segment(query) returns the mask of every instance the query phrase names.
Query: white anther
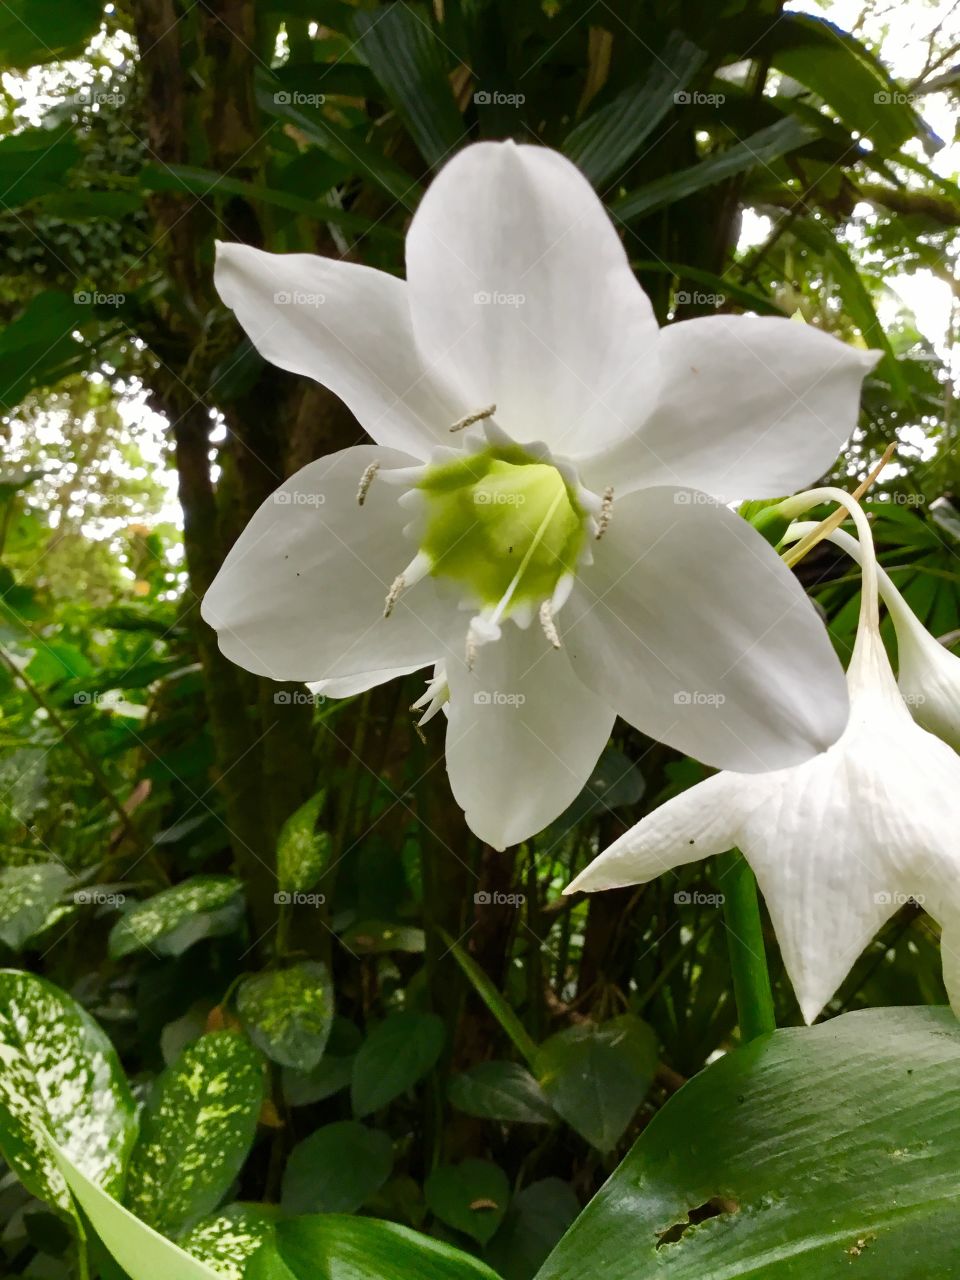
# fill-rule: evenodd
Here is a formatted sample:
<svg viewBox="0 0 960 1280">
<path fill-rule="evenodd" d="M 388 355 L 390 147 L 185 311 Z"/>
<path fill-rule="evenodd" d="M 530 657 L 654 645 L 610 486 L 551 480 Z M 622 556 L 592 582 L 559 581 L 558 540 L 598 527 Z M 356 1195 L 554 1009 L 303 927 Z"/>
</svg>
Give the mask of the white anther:
<svg viewBox="0 0 960 1280">
<path fill-rule="evenodd" d="M 549 600 L 544 600 L 541 604 L 539 610 L 539 618 L 541 627 L 546 638 L 554 649 L 559 650 L 562 646 L 553 615 L 551 604 Z"/>
<path fill-rule="evenodd" d="M 368 465 L 361 476 L 357 496 L 357 501 L 358 505 L 363 506 L 365 502 L 368 492 L 381 463 L 375 461 Z"/>
<path fill-rule="evenodd" d="M 613 486 L 608 486 L 603 493 L 600 512 L 597 521 L 597 531 L 595 537 L 598 541 L 604 536 L 611 521 L 613 504 L 614 490 Z"/>
<path fill-rule="evenodd" d="M 386 597 L 383 617 L 389 619 L 399 598 L 406 585 L 405 575 L 401 573 L 394 580 Z"/>
<path fill-rule="evenodd" d="M 496 404 L 492 404 L 485 408 L 473 413 L 465 415 L 448 428 L 450 432 L 457 432 L 463 430 L 476 423 L 491 417 L 495 413 L 497 408 Z"/>
</svg>

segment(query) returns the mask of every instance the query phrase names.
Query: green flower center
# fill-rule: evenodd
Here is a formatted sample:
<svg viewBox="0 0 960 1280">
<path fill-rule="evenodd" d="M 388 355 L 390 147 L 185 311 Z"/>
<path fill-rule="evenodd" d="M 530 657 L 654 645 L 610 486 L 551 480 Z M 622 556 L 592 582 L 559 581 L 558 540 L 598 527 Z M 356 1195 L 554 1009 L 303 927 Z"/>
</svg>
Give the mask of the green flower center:
<svg viewBox="0 0 960 1280">
<path fill-rule="evenodd" d="M 487 450 L 429 468 L 418 485 L 426 498 L 426 525 L 420 549 L 430 559 L 432 575 L 452 579 L 466 586 L 479 607 L 520 605 L 536 605 L 551 598 L 560 578 L 574 572 L 585 538 L 585 514 L 569 484 L 554 465 L 533 459 L 517 447 L 492 447 Z"/>
</svg>

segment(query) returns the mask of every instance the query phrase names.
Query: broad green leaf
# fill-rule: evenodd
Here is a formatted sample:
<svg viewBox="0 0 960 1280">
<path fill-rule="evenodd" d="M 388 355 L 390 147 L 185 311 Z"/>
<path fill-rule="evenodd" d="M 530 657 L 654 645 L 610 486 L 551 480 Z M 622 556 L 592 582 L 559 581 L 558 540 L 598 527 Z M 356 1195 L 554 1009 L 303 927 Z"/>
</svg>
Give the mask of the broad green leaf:
<svg viewBox="0 0 960 1280">
<path fill-rule="evenodd" d="M 91 320 L 91 309 L 55 289 L 36 294 L 18 316 L 0 332 L 0 408 L 7 410 L 16 406 L 25 395 L 37 386 L 54 382 L 87 366 L 87 350 L 74 339 L 72 332 Z"/>
<path fill-rule="evenodd" d="M 540 1045 L 534 1070 L 545 1094 L 558 1114 L 590 1143 L 602 1151 L 611 1150 L 622 1135 L 649 1090 L 658 1061 L 656 1042 L 651 1027 L 633 1015 L 626 1014 L 602 1024 L 579 1024 L 556 1034 Z"/>
<path fill-rule="evenodd" d="M 374 9 L 358 9 L 353 23 L 360 36 L 360 51 L 406 124 L 422 155 L 431 167 L 439 166 L 465 138 L 464 124 L 451 89 L 444 46 L 433 30 L 433 16 L 427 8 L 400 2 Z"/>
<path fill-rule="evenodd" d="M 394 1223 L 368 1218 L 323 1214 L 277 1223 L 276 1236 L 279 1255 L 296 1280 L 465 1280 L 500 1280 L 485 1264 L 453 1247 Z"/>
<path fill-rule="evenodd" d="M 554 1176 L 528 1185 L 513 1198 L 504 1221 L 484 1252 L 485 1258 L 505 1280 L 530 1280 L 579 1214 L 579 1203 L 571 1185 Z"/>
<path fill-rule="evenodd" d="M 206 1218 L 179 1239 L 180 1247 L 186 1252 L 232 1280 L 243 1280 L 247 1262 L 264 1244 L 272 1241 L 276 1211 L 265 1205 L 235 1203 Z"/>
<path fill-rule="evenodd" d="M 456 1165 L 442 1165 L 433 1170 L 425 1183 L 424 1192 L 428 1207 L 444 1223 L 470 1236 L 482 1244 L 490 1240 L 497 1230 L 505 1215 L 510 1196 L 510 1184 L 504 1171 L 492 1162 L 476 1159 L 467 1159 Z"/>
<path fill-rule="evenodd" d="M 477 1065 L 451 1079 L 448 1089 L 448 1097 L 452 1105 L 470 1115 L 512 1123 L 550 1124 L 556 1120 L 556 1115 L 538 1082 L 524 1066 L 507 1061 L 488 1061 Z"/>
<path fill-rule="evenodd" d="M 244 978 L 238 989 L 236 1000 L 237 1011 L 253 1040 L 269 1058 L 283 1066 L 308 1071 L 320 1062 L 331 1030 L 334 1008 L 334 995 L 329 973 L 325 965 L 317 961 L 304 961 L 283 969 L 269 970 Z"/>
<path fill-rule="evenodd" d="M 352 1077 L 351 1094 L 354 1113 L 361 1117 L 376 1111 L 404 1092 L 431 1070 L 442 1052 L 445 1038 L 444 1024 L 437 1015 L 406 1012 L 391 1015 L 372 1031 L 356 1055 Z"/>
<path fill-rule="evenodd" d="M 126 1159 L 136 1131 L 134 1105 L 116 1055 L 108 1037 L 78 1003 L 44 979 L 8 969 L 0 972 L 0 1154 L 30 1192 L 65 1214 L 73 1213 L 66 1186 L 52 1159 L 46 1135 L 51 1134 L 85 1173 L 112 1192 L 121 1186 Z"/>
<path fill-rule="evenodd" d="M 787 12 L 771 25 L 770 35 L 756 52 L 768 52 L 772 65 L 808 88 L 832 108 L 849 129 L 869 137 L 884 155 L 895 155 L 906 140 L 917 135 L 926 140 L 930 137 L 911 99 L 865 44 L 824 18 L 810 14 Z"/>
<path fill-rule="evenodd" d="M 916 1007 L 872 1009 L 844 1015 L 813 1028 L 778 1030 L 726 1056 L 685 1085 L 654 1118 L 618 1169 L 572 1227 L 538 1276 L 538 1280 L 582 1280 L 586 1268 L 611 1280 L 695 1280 L 762 1276 L 766 1280 L 890 1280 L 894 1277 L 951 1280 L 956 1274 L 956 1224 L 960 1207 L 960 1025 L 949 1009 Z"/>
<path fill-rule="evenodd" d="M 0 139 L 0 203 L 7 208 L 19 206 L 47 192 L 56 191 L 63 181 L 65 174 L 80 159 L 75 137 L 67 127 L 54 131 L 36 127 Z"/>
<path fill-rule="evenodd" d="M 26 68 L 38 63 L 56 61 L 81 53 L 86 43 L 99 29 L 103 6 L 100 0 L 6 0 L 0 8 L 0 66 L 7 68 Z"/>
<path fill-rule="evenodd" d="M 19 867 L 7 867 L 0 870 L 0 942 L 16 951 L 44 926 L 64 891 L 74 878 L 61 863 L 45 863 Z"/>
<path fill-rule="evenodd" d="M 586 175 L 593 184 L 598 187 L 615 179 L 637 153 L 646 139 L 661 122 L 677 101 L 676 95 L 684 90 L 705 60 L 705 53 L 678 32 L 673 32 L 643 79 L 630 85 L 610 102 L 585 118 L 567 137 L 563 145 L 564 152 Z"/>
<path fill-rule="evenodd" d="M 117 960 L 142 949 L 165 955 L 179 955 L 200 938 L 234 931 L 240 921 L 242 909 L 242 885 L 235 877 L 224 875 L 198 875 L 162 891 L 151 898 L 134 906 L 117 921 L 110 933 L 109 950 L 111 958 Z"/>
<path fill-rule="evenodd" d="M 53 1158 L 75 1199 L 83 1210 L 103 1244 L 131 1280 L 198 1280 L 222 1280 L 222 1275 L 172 1242 L 138 1219 L 102 1188 L 88 1178 L 60 1147 L 51 1142 L 50 1146 Z"/>
<path fill-rule="evenodd" d="M 346 1018 L 335 1015 L 332 1022 L 330 1033 L 322 1059 L 310 1070 L 305 1072 L 285 1067 L 282 1073 L 284 1098 L 289 1106 L 301 1106 L 324 1100 L 350 1085 L 355 1054 L 363 1039 L 362 1032 Z"/>
<path fill-rule="evenodd" d="M 315 1213 L 354 1213 L 387 1181 L 393 1166 L 393 1144 L 385 1132 L 370 1129 L 356 1121 L 344 1121 L 323 1126 L 297 1145 L 290 1154 L 284 1173 L 281 1204 L 288 1214 Z"/>
<path fill-rule="evenodd" d="M 664 206 L 681 200 L 694 193 L 758 166 L 768 164 L 812 141 L 818 135 L 811 127 L 789 115 L 774 124 L 761 129 L 744 140 L 711 154 L 695 165 L 664 176 L 626 195 L 611 205 L 611 212 L 621 221 L 629 222 Z"/>
<path fill-rule="evenodd" d="M 168 1236 L 177 1235 L 217 1207 L 242 1167 L 253 1141 L 264 1090 L 263 1062 L 244 1036 L 222 1030 L 202 1037 L 188 1046 L 158 1079 L 141 1119 L 140 1133 L 131 1158 L 124 1200 L 129 1209 L 146 1223 Z"/>
<path fill-rule="evenodd" d="M 326 800 L 326 790 L 321 790 L 295 811 L 285 822 L 278 837 L 277 854 L 277 877 L 280 890 L 286 893 L 306 892 L 315 885 L 328 859 L 330 850 L 330 837 L 327 832 L 315 830 L 317 820 Z"/>
<path fill-rule="evenodd" d="M 449 949 L 478 994 L 523 1057 L 532 1065 L 537 1055 L 537 1046 L 513 1010 L 483 971 L 465 950 L 445 933 L 444 937 Z"/>
</svg>

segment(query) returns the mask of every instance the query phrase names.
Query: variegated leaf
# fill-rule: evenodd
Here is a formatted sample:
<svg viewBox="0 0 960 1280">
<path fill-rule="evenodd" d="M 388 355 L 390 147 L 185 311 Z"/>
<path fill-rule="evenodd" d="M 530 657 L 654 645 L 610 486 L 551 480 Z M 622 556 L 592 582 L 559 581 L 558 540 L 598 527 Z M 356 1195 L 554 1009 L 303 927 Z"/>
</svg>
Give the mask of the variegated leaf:
<svg viewBox="0 0 960 1280">
<path fill-rule="evenodd" d="M 333 991 L 328 969 L 318 961 L 305 961 L 280 970 L 267 971 L 245 978 L 237 991 L 237 1010 L 255 1043 L 274 1061 L 284 1066 L 307 1072 L 321 1060 L 329 1036 L 333 1017 Z"/>
<path fill-rule="evenodd" d="M 167 955 L 179 955 L 200 938 L 231 932 L 237 927 L 242 916 L 242 886 L 235 877 L 224 875 L 198 875 L 163 891 L 131 908 L 114 925 L 109 938 L 110 958 L 119 959 L 141 950 L 148 950 Z"/>
</svg>

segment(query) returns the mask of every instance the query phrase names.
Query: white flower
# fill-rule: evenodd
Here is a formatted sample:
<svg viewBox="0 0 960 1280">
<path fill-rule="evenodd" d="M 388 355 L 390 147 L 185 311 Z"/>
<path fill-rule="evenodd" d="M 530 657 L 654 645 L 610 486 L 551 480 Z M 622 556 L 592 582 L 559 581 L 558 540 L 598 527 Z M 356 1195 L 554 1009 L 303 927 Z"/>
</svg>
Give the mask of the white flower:
<svg viewBox="0 0 960 1280">
<path fill-rule="evenodd" d="M 899 691 L 879 633 L 875 565 L 866 519 L 855 509 L 865 565 L 859 630 L 847 675 L 851 708 L 847 729 L 828 751 L 798 766 L 762 775 L 722 772 L 680 794 L 652 812 L 593 861 L 565 891 L 598 890 L 645 882 L 669 869 L 737 847 L 751 864 L 766 902 L 803 1015 L 811 1023 L 837 989 L 860 952 L 888 918 L 912 896 L 943 924 L 959 918 L 954 907 L 960 882 L 960 758 L 940 740 L 914 723 Z M 944 946 L 953 971 L 948 975 L 960 999 L 960 964 Z"/>
<path fill-rule="evenodd" d="M 306 255 L 276 256 L 238 245 L 219 246 L 216 287 L 264 357 L 286 369 L 313 377 L 341 396 L 376 443 L 347 449 L 306 466 L 263 505 L 230 553 L 202 606 L 226 656 L 250 670 L 280 680 L 348 680 L 348 692 L 372 686 L 394 672 L 443 662 L 448 696 L 447 761 L 454 793 L 475 832 L 498 848 L 524 839 L 556 817 L 583 788 L 618 713 L 645 732 L 712 764 L 757 771 L 804 760 L 837 739 L 848 714 L 842 672 L 799 585 L 753 528 L 711 499 L 791 491 L 828 467 L 854 425 L 862 378 L 876 357 L 785 319 L 716 316 L 659 329 L 613 226 L 585 178 L 564 158 L 544 148 L 485 143 L 465 149 L 435 178 L 409 227 L 406 282 L 361 265 Z"/>
</svg>

